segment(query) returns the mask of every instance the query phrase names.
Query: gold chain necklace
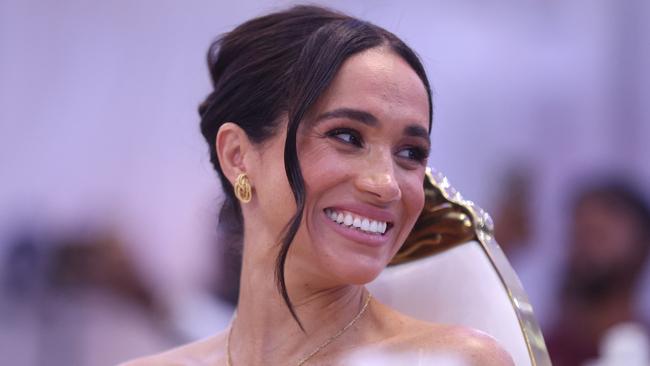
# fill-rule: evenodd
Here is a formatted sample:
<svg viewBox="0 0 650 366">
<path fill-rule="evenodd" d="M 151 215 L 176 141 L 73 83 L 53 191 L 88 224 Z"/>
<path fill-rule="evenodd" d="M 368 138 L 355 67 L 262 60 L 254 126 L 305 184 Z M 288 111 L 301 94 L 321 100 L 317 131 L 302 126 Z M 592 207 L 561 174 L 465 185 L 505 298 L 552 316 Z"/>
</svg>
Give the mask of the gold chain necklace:
<svg viewBox="0 0 650 366">
<path fill-rule="evenodd" d="M 368 293 L 367 297 L 362 307 L 355 317 L 335 334 L 329 338 L 306 356 L 301 359 L 297 364 L 297 366 L 302 366 L 310 359 L 315 355 L 328 346 L 335 340 L 345 333 L 345 332 L 359 320 L 366 310 L 370 302 L 372 295 Z M 226 363 L 227 366 L 232 366 L 232 360 L 230 348 L 230 342 L 235 316 L 232 322 L 227 336 L 226 343 L 227 356 Z"/>
</svg>

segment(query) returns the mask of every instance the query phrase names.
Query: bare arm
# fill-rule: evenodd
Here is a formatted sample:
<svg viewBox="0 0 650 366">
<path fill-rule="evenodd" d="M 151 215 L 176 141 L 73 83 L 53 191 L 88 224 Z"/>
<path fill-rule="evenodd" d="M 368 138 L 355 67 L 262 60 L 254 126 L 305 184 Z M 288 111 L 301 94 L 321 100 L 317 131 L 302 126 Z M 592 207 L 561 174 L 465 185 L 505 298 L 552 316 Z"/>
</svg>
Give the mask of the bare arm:
<svg viewBox="0 0 650 366">
<path fill-rule="evenodd" d="M 458 350 L 468 362 L 470 365 L 483 366 L 514 366 L 514 361 L 508 352 L 492 337 L 482 332 L 474 330 L 465 330 L 461 333 L 466 333 L 462 338 L 457 346 L 461 348 Z"/>
</svg>

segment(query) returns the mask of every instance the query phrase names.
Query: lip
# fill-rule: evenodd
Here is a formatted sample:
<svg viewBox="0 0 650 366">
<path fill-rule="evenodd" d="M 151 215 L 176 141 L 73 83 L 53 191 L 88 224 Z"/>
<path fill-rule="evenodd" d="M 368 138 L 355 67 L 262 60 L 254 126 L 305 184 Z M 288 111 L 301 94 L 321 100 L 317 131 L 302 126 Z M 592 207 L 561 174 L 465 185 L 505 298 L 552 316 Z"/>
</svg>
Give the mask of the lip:
<svg viewBox="0 0 650 366">
<path fill-rule="evenodd" d="M 347 239 L 359 244 L 365 245 L 371 247 L 380 247 L 388 244 L 392 236 L 390 228 L 382 235 L 368 233 L 339 224 L 331 220 L 326 214 L 324 210 L 321 210 L 321 216 L 332 229 Z M 372 209 L 363 209 L 346 206 L 331 206 L 328 208 L 341 211 L 348 211 L 355 214 L 377 220 L 389 222 L 393 227 L 394 221 L 391 214 L 386 212 L 380 213 L 376 210 L 373 214 Z"/>
<path fill-rule="evenodd" d="M 341 205 L 328 206 L 330 207 L 327 207 L 336 211 L 347 211 L 357 215 L 369 218 L 378 221 L 382 221 L 387 222 L 390 224 L 394 224 L 396 220 L 394 214 L 388 210 L 376 208 L 371 206 L 359 204 L 345 204 Z"/>
</svg>

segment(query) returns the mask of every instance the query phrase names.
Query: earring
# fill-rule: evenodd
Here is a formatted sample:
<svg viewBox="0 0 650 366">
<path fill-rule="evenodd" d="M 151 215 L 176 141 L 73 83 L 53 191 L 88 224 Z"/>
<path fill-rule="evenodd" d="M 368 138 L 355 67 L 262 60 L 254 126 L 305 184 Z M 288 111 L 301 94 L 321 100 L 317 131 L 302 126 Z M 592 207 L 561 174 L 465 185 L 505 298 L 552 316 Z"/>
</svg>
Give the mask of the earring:
<svg viewBox="0 0 650 366">
<path fill-rule="evenodd" d="M 235 182 L 234 189 L 234 194 L 241 202 L 246 203 L 250 202 L 252 195 L 252 190 L 249 179 L 245 173 L 240 173 L 237 177 Z"/>
</svg>

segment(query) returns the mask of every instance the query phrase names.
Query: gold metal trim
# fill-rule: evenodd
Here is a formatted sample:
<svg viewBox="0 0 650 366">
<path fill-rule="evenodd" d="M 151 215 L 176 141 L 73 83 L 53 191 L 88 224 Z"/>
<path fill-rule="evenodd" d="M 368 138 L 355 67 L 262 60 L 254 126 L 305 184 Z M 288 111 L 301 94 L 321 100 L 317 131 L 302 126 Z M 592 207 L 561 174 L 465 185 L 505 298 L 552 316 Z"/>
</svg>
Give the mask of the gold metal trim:
<svg viewBox="0 0 650 366">
<path fill-rule="evenodd" d="M 463 243 L 474 240 L 480 244 L 502 282 L 517 316 L 533 366 L 543 366 L 552 364 L 540 329 L 525 291 L 515 272 L 494 237 L 493 221 L 487 213 L 471 201 L 465 200 L 459 192 L 450 185 L 448 179 L 442 174 L 427 168 L 424 182 L 425 198 L 425 206 L 408 238 L 389 264 L 397 265 L 433 255 Z"/>
</svg>

